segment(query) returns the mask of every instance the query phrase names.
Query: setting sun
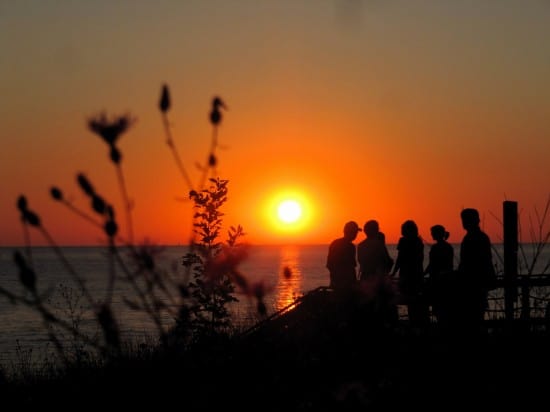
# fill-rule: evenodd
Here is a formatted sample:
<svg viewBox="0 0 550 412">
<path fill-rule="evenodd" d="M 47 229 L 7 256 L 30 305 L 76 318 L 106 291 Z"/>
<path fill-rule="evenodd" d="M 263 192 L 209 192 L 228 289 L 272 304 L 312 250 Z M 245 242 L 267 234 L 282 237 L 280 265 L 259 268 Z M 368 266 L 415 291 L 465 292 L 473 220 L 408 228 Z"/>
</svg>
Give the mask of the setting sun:
<svg viewBox="0 0 550 412">
<path fill-rule="evenodd" d="M 302 210 L 300 205 L 297 201 L 293 200 L 285 200 L 279 204 L 277 211 L 278 212 L 278 216 L 281 221 L 285 223 L 291 223 L 295 222 L 300 218 L 302 214 Z"/>
<path fill-rule="evenodd" d="M 313 217 L 313 206 L 312 201 L 307 193 L 299 188 L 287 188 L 280 189 L 270 194 L 265 200 L 264 216 L 269 223 L 271 231 L 271 236 L 281 241 L 283 236 L 285 242 L 289 240 L 288 236 L 291 236 L 292 241 L 295 241 L 310 230 Z"/>
</svg>

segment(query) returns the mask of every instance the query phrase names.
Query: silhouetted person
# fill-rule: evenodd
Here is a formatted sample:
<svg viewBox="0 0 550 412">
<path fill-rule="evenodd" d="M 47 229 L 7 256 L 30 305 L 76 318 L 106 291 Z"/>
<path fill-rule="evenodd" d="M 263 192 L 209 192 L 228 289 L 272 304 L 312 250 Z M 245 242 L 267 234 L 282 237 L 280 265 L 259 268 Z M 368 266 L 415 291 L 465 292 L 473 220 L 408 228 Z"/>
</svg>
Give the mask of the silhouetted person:
<svg viewBox="0 0 550 412">
<path fill-rule="evenodd" d="M 458 280 L 462 294 L 456 315 L 462 326 L 467 328 L 474 332 L 479 331 L 487 308 L 487 297 L 491 286 L 490 282 L 495 278 L 495 270 L 493 264 L 491 242 L 489 236 L 481 230 L 478 210 L 471 208 L 461 210 L 462 227 L 467 231 L 461 243 L 460 252 L 460 259 L 458 267 Z"/>
<path fill-rule="evenodd" d="M 399 290 L 401 297 L 401 301 L 406 304 L 408 313 L 409 320 L 412 326 L 421 328 L 429 325 L 429 312 L 427 303 L 423 294 L 424 290 L 424 270 L 423 266 L 424 254 L 424 244 L 419 234 L 417 224 L 412 220 L 406 220 L 401 227 L 401 236 L 398 242 L 397 249 L 398 253 L 392 273 L 393 276 L 399 271 Z"/>
<path fill-rule="evenodd" d="M 329 271 L 330 277 L 330 287 L 336 292 L 350 292 L 357 286 L 356 255 L 356 247 L 353 242 L 356 238 L 359 231 L 361 230 L 356 222 L 351 221 L 346 223 L 343 230 L 344 236 L 331 242 L 329 247 L 326 266 Z"/>
<path fill-rule="evenodd" d="M 370 220 L 365 223 L 363 230 L 366 236 L 364 240 L 358 243 L 357 248 L 357 257 L 359 268 L 360 280 L 365 280 L 369 277 L 379 275 L 388 274 L 393 266 L 393 260 L 389 254 L 385 242 L 385 236 L 379 229 L 379 223 L 375 220 Z"/>
<path fill-rule="evenodd" d="M 431 227 L 431 234 L 432 238 L 435 242 L 431 247 L 429 253 L 429 261 L 424 273 L 428 276 L 427 283 L 428 294 L 431 304 L 433 313 L 439 323 L 446 326 L 449 322 L 449 307 L 453 299 L 453 287 L 452 283 L 453 279 L 454 261 L 454 248 L 447 240 L 449 236 L 449 232 L 441 225 L 435 225 Z"/>
<path fill-rule="evenodd" d="M 381 320 L 385 322 L 393 322 L 397 320 L 397 308 L 395 302 L 395 291 L 392 280 L 389 277 L 389 273 L 393 265 L 393 260 L 389 254 L 385 241 L 385 234 L 379 230 L 379 223 L 375 220 L 368 220 L 363 227 L 366 238 L 357 244 L 357 258 L 359 266 L 360 283 L 359 288 L 359 297 L 361 300 L 364 315 L 372 315 L 376 316 L 375 320 Z"/>
</svg>

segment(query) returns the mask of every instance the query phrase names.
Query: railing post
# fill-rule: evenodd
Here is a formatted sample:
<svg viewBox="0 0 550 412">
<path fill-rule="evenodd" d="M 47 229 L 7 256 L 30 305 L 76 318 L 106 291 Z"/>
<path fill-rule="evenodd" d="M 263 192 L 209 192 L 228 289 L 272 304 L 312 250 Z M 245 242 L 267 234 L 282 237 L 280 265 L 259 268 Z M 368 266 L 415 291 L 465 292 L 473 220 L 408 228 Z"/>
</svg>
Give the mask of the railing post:
<svg viewBox="0 0 550 412">
<path fill-rule="evenodd" d="M 503 201 L 504 243 L 504 286 L 505 316 L 507 321 L 512 321 L 514 318 L 514 304 L 517 298 L 518 253 L 518 221 L 517 202 L 513 201 Z"/>
</svg>

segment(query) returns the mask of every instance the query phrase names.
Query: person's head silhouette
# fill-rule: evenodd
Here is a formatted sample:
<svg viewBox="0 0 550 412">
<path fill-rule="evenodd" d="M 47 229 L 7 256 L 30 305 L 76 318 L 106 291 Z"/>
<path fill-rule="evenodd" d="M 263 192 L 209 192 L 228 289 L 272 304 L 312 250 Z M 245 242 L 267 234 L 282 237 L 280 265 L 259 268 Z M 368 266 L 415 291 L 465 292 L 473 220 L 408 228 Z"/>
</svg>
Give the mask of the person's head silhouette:
<svg viewBox="0 0 550 412">
<path fill-rule="evenodd" d="M 477 209 L 471 208 L 466 208 L 461 211 L 462 227 L 467 231 L 479 227 L 480 219 Z"/>
<path fill-rule="evenodd" d="M 416 224 L 413 220 L 407 220 L 402 224 L 401 229 L 401 233 L 403 237 L 408 238 L 415 238 L 419 236 L 419 233 L 418 228 Z"/>
<path fill-rule="evenodd" d="M 367 237 L 375 237 L 379 232 L 379 225 L 377 221 L 375 220 L 368 220 L 364 225 L 364 231 Z"/>
<path fill-rule="evenodd" d="M 447 240 L 449 236 L 449 232 L 445 230 L 444 226 L 438 224 L 431 227 L 431 234 L 433 239 L 437 241 L 442 240 Z"/>
<path fill-rule="evenodd" d="M 361 229 L 355 221 L 348 221 L 344 226 L 344 237 L 349 240 L 354 240 L 357 236 L 358 232 L 362 231 L 361 230 Z"/>
</svg>

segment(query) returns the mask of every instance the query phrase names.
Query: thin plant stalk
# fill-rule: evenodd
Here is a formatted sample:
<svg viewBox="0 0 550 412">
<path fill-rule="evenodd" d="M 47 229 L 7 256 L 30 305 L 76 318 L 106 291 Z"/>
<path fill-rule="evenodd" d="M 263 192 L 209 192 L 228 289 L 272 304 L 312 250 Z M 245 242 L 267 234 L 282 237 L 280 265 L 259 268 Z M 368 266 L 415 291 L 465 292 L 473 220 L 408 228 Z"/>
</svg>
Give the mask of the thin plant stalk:
<svg viewBox="0 0 550 412">
<path fill-rule="evenodd" d="M 124 177 L 123 173 L 122 168 L 120 164 L 116 164 L 117 176 L 124 202 L 125 206 L 127 221 L 129 242 L 133 244 L 133 234 L 132 211 L 132 207 L 127 191 Z"/>
<path fill-rule="evenodd" d="M 161 112 L 165 132 L 166 136 L 166 143 L 170 149 L 175 161 L 178 168 L 182 176 L 188 187 L 189 191 L 193 190 L 193 185 L 189 176 L 186 170 L 175 146 L 175 143 L 172 137 L 169 120 L 165 112 Z"/>
</svg>

